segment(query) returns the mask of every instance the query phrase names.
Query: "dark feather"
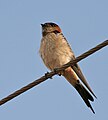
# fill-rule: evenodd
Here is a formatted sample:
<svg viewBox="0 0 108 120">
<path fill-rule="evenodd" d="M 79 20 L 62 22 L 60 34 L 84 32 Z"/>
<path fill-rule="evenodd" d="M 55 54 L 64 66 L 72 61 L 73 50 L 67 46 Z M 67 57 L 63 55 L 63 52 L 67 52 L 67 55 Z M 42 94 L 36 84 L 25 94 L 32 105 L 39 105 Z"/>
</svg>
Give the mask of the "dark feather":
<svg viewBox="0 0 108 120">
<path fill-rule="evenodd" d="M 89 101 L 90 99 L 90 101 L 94 101 L 93 97 L 91 96 L 89 92 L 85 89 L 81 83 L 77 83 L 79 84 L 76 84 L 75 88 L 78 92 L 88 107 L 91 109 L 94 114 L 95 114 L 95 113 Z"/>
</svg>

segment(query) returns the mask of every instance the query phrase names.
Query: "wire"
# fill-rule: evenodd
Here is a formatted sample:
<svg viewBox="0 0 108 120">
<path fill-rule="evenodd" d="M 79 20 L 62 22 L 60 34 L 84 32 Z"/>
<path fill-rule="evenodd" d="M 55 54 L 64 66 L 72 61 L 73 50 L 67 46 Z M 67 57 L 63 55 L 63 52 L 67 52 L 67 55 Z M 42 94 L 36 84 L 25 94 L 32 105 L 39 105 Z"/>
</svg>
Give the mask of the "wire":
<svg viewBox="0 0 108 120">
<path fill-rule="evenodd" d="M 25 86 L 9 95 L 1 100 L 0 101 L 0 105 L 2 105 L 7 102 L 21 94 L 35 86 L 47 80 L 49 79 L 47 78 L 52 78 L 53 76 L 57 74 L 61 71 L 65 70 L 67 67 L 71 66 L 85 58 L 97 51 L 102 48 L 108 45 L 108 40 L 105 41 L 93 48 L 88 51 L 77 57 L 75 58 L 77 59 L 73 60 L 59 68 L 58 68 L 53 71 L 49 73 L 46 73 L 45 75 L 31 83 Z"/>
</svg>

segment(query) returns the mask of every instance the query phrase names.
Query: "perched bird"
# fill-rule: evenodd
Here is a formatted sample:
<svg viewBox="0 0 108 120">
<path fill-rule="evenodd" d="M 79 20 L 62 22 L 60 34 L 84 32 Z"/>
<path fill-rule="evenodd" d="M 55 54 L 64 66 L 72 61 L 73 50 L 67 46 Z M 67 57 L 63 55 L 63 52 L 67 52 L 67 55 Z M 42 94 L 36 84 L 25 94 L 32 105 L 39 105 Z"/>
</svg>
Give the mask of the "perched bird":
<svg viewBox="0 0 108 120">
<path fill-rule="evenodd" d="M 75 59 L 75 56 L 72 50 L 65 37 L 63 36 L 61 28 L 56 24 L 51 22 L 47 23 L 41 24 L 42 28 L 42 38 L 39 52 L 40 52 L 41 57 L 44 63 L 47 67 L 48 68 L 52 71 L 57 68 L 62 66 L 70 61 Z M 80 66 L 79 68 L 78 64 L 73 65 L 75 66 L 71 66 L 66 69 L 60 73 L 61 75 L 65 77 L 68 82 L 76 89 L 86 104 L 92 111 L 94 113 L 95 113 L 90 103 L 90 101 L 94 101 L 94 97 L 93 99 L 92 94 L 96 99 L 96 97 L 92 90 L 88 84 L 84 76 L 81 71 Z M 87 89 L 83 86 L 79 80 L 80 79 L 87 88 Z M 89 89 L 89 93 L 88 91 Z"/>
</svg>

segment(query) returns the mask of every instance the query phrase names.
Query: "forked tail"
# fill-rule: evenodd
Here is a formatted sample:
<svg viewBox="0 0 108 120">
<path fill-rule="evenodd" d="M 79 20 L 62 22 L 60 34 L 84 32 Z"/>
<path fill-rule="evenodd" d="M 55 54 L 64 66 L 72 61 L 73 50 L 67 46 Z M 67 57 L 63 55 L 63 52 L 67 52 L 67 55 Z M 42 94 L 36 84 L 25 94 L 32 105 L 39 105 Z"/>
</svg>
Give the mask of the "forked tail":
<svg viewBox="0 0 108 120">
<path fill-rule="evenodd" d="M 90 95 L 90 94 L 84 87 L 81 83 L 77 83 L 79 84 L 76 84 L 75 88 L 78 92 L 88 107 L 90 107 L 90 108 L 94 114 L 95 114 L 95 113 L 89 101 L 90 99 L 90 101 L 94 101 L 93 97 Z"/>
</svg>

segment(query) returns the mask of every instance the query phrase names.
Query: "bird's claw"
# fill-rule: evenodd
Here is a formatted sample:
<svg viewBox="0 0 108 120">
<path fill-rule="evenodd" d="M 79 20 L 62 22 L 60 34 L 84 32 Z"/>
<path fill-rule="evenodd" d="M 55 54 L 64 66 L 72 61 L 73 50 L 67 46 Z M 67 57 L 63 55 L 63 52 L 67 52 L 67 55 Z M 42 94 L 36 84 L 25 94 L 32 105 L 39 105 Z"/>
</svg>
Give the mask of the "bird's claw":
<svg viewBox="0 0 108 120">
<path fill-rule="evenodd" d="M 62 74 L 57 72 L 57 68 L 54 68 L 54 71 L 56 75 L 57 73 L 60 77 L 61 75 Z"/>
<path fill-rule="evenodd" d="M 46 80 L 48 78 L 52 79 L 53 78 L 48 76 L 49 72 L 46 72 L 45 74 Z"/>
</svg>

